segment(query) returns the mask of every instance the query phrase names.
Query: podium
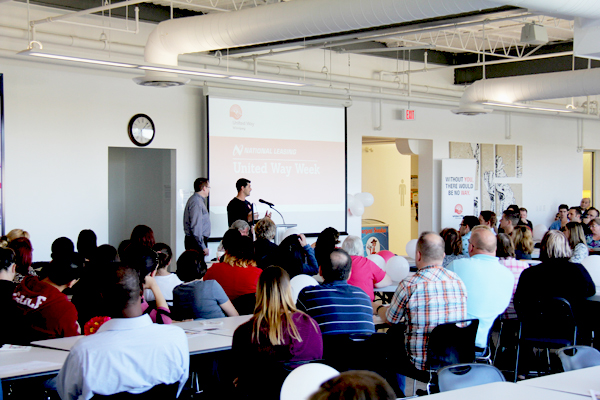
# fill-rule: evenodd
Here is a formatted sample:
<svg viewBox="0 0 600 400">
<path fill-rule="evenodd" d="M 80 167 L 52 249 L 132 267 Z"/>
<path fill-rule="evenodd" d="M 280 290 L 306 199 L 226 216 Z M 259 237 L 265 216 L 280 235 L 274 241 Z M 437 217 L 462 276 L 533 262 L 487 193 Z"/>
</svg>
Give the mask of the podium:
<svg viewBox="0 0 600 400">
<path fill-rule="evenodd" d="M 281 243 L 283 235 L 288 229 L 293 228 L 297 226 L 297 224 L 276 224 L 276 232 L 275 239 L 274 241 L 277 246 Z"/>
</svg>

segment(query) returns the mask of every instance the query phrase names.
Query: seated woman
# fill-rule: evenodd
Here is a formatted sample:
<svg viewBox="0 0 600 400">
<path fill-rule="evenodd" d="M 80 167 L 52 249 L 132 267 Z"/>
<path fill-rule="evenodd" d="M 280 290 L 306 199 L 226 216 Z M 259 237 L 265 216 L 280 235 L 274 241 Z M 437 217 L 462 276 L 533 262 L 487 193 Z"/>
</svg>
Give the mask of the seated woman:
<svg viewBox="0 0 600 400">
<path fill-rule="evenodd" d="M 369 259 L 363 256 L 364 252 L 362 240 L 360 237 L 351 235 L 346 238 L 342 244 L 342 249 L 346 251 L 351 257 L 352 263 L 350 278 L 348 280 L 348 284 L 361 288 L 370 298 L 373 303 L 374 300 L 374 288 L 379 288 L 388 286 L 392 284 L 392 279 L 382 269 Z"/>
<path fill-rule="evenodd" d="M 242 236 L 239 231 L 230 229 L 225 234 L 223 238 L 223 244 L 225 252 L 223 262 L 213 264 L 208 270 L 205 276 L 205 280 L 216 280 L 224 290 L 230 300 L 233 301 L 240 296 L 256 292 L 256 286 L 262 270 L 257 268 L 254 260 L 252 239 L 246 236 Z"/>
<path fill-rule="evenodd" d="M 493 234 L 497 234 L 497 217 L 495 213 L 495 212 L 487 210 L 483 211 L 481 211 L 481 212 L 478 219 L 479 219 L 479 223 L 482 225 L 488 226 L 495 233 Z"/>
<path fill-rule="evenodd" d="M 462 242 L 459 233 L 456 229 L 450 228 L 445 228 L 440 232 L 440 236 L 444 239 L 445 245 L 445 256 L 443 262 L 443 267 L 445 268 L 454 260 L 463 258 L 467 258 L 470 256 L 462 254 Z"/>
<path fill-rule="evenodd" d="M 519 225 L 514 228 L 513 239 L 515 251 L 515 255 L 517 260 L 531 260 L 532 258 L 531 254 L 532 254 L 534 248 L 534 244 L 532 235 L 531 231 L 527 226 L 523 225 Z"/>
<path fill-rule="evenodd" d="M 317 260 L 318 265 L 321 265 L 323 259 L 327 259 L 331 253 L 337 246 L 340 243 L 339 238 L 340 234 L 335 228 L 329 227 L 323 230 L 318 236 L 316 241 L 314 244 L 315 257 Z"/>
<path fill-rule="evenodd" d="M 573 263 L 581 263 L 585 258 L 589 256 L 589 251 L 587 245 L 585 241 L 585 237 L 583 227 L 581 223 L 577 222 L 568 222 L 561 230 L 565 235 L 573 252 L 573 256 L 568 260 Z"/>
<path fill-rule="evenodd" d="M 314 250 L 311 246 L 307 244 L 306 237 L 302 234 L 299 235 L 293 234 L 284 239 L 279 245 L 277 253 L 276 264 L 284 268 L 291 278 L 299 274 L 316 275 L 319 269 Z"/>
<path fill-rule="evenodd" d="M 174 311 L 178 320 L 193 319 L 207 319 L 236 316 L 239 315 L 219 283 L 214 280 L 202 280 L 207 271 L 205 264 L 201 262 L 202 256 L 200 253 L 194 250 L 187 250 L 181 255 L 177 261 L 177 276 L 183 283 L 174 288 L 173 293 Z"/>
<path fill-rule="evenodd" d="M 600 218 L 595 218 L 590 221 L 589 226 L 591 233 L 590 235 L 586 236 L 586 243 L 590 251 L 596 252 L 600 251 Z"/>
<path fill-rule="evenodd" d="M 515 260 L 515 252 L 512 240 L 507 234 L 499 233 L 497 236 L 497 244 L 496 255 L 499 259 L 499 262 L 508 268 L 513 274 L 515 278 L 515 282 L 513 288 L 513 294 L 509 304 L 505 312 L 502 314 L 504 319 L 516 319 L 517 317 L 514 307 L 513 299 L 521 273 L 527 268 L 529 267 L 529 263 L 522 261 Z"/>
<path fill-rule="evenodd" d="M 33 250 L 32 245 L 29 239 L 25 237 L 20 237 L 10 241 L 7 247 L 13 250 L 15 254 L 16 272 L 13 282 L 20 283 L 26 276 L 38 276 L 31 266 L 32 264 L 32 252 Z"/>
<path fill-rule="evenodd" d="M 131 244 L 139 244 L 151 248 L 155 245 L 155 238 L 153 232 L 151 228 L 145 225 L 137 225 L 133 230 L 131 234 L 130 240 Z"/>
<path fill-rule="evenodd" d="M 254 249 L 255 259 L 259 268 L 264 269 L 272 264 L 278 246 L 272 242 L 275 237 L 276 231 L 276 225 L 268 216 L 256 222 L 255 229 L 256 239 L 254 242 Z"/>
<path fill-rule="evenodd" d="M 158 243 L 153 246 L 153 250 L 158 254 L 159 263 L 155 277 L 155 279 L 169 307 L 173 305 L 173 289 L 182 283 L 181 279 L 177 275 L 170 272 L 168 270 L 172 257 L 172 252 L 170 247 L 164 243 Z M 144 297 L 148 302 L 155 300 L 154 295 L 151 290 L 145 290 Z"/>
<path fill-rule="evenodd" d="M 236 361 L 236 385 L 239 393 L 236 397 L 252 397 L 260 393 L 260 399 L 279 399 L 279 394 L 283 381 L 291 369 L 303 362 L 322 358 L 323 350 L 322 336 L 318 324 L 308 315 L 297 310 L 292 299 L 289 275 L 281 267 L 269 267 L 262 273 L 257 287 L 255 311 L 253 317 L 247 322 L 237 328 L 233 337 L 232 350 Z"/>
</svg>

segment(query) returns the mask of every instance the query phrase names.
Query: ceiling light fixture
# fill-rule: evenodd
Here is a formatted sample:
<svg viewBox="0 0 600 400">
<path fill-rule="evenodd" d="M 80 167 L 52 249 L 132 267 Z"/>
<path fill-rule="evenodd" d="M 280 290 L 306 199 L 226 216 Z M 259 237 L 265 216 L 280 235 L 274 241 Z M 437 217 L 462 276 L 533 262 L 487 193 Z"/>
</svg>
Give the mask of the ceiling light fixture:
<svg viewBox="0 0 600 400">
<path fill-rule="evenodd" d="M 135 68 L 139 66 L 133 64 L 110 61 L 106 60 L 92 59 L 63 55 L 61 55 L 43 52 L 39 50 L 33 49 L 29 49 L 17 53 L 17 54 L 44 58 L 76 62 L 92 64 L 109 66 L 123 68 Z"/>
<path fill-rule="evenodd" d="M 227 76 L 225 75 L 214 73 L 196 71 L 190 70 L 186 70 L 170 68 L 147 66 L 141 65 L 143 66 L 138 66 L 139 69 L 151 71 L 172 73 L 188 75 L 201 76 L 217 78 L 226 78 Z"/>
<path fill-rule="evenodd" d="M 577 111 L 573 109 L 563 109 L 551 108 L 532 106 L 524 104 L 514 103 L 506 103 L 490 101 L 486 101 L 481 104 L 486 105 L 493 106 L 510 108 L 527 109 L 531 110 L 551 112 L 566 113 L 577 113 Z"/>
<path fill-rule="evenodd" d="M 283 81 L 271 80 L 267 79 L 257 78 L 238 76 L 229 76 L 229 79 L 254 82 L 265 83 L 284 85 L 293 86 L 305 86 L 305 84 L 304 83 L 300 83 Z"/>
</svg>

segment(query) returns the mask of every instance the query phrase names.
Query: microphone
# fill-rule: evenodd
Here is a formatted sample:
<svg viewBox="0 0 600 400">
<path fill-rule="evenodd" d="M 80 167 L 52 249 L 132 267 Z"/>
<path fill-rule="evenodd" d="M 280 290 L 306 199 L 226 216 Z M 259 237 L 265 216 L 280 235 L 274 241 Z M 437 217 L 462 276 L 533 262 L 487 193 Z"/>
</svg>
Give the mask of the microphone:
<svg viewBox="0 0 600 400">
<path fill-rule="evenodd" d="M 262 199 L 259 199 L 259 202 L 262 203 L 263 203 L 271 207 L 274 207 L 274 204 Z"/>
</svg>

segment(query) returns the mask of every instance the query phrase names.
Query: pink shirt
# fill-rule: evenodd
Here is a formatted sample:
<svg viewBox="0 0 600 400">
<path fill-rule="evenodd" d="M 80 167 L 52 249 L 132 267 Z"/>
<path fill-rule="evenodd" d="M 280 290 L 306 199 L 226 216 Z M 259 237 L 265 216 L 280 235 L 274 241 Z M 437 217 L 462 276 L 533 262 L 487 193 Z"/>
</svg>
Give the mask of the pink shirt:
<svg viewBox="0 0 600 400">
<path fill-rule="evenodd" d="M 351 256 L 352 262 L 352 266 L 350 279 L 348 280 L 348 284 L 361 288 L 369 296 L 372 302 L 374 299 L 374 284 L 380 282 L 385 276 L 385 272 L 369 259 L 359 256 Z"/>
<path fill-rule="evenodd" d="M 529 264 L 523 261 L 519 261 L 513 258 L 507 258 L 498 260 L 509 269 L 513 274 L 515 278 L 515 281 L 513 289 L 513 294 L 509 304 L 503 315 L 503 318 L 508 319 L 516 319 L 517 315 L 514 306 L 513 300 L 514 296 L 519 280 L 521 274 L 523 270 L 529 267 Z"/>
</svg>

